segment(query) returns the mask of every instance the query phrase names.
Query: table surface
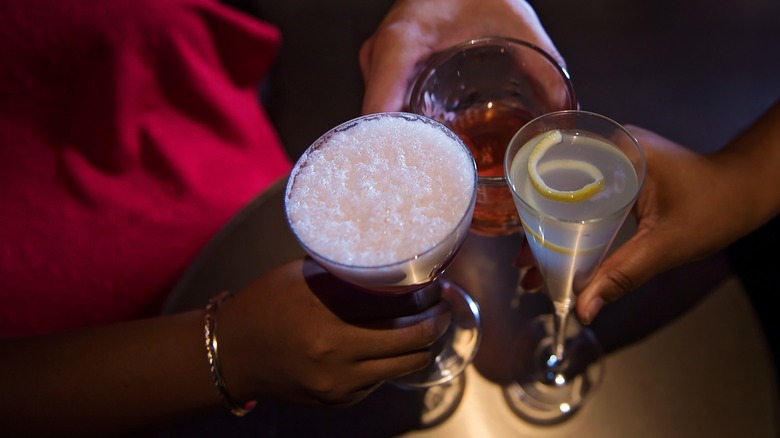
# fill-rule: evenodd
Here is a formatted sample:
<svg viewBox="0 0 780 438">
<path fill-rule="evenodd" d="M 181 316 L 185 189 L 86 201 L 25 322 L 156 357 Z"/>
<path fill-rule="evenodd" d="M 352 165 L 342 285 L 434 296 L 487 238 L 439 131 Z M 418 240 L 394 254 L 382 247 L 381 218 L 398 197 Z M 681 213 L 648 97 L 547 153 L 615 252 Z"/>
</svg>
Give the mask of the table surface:
<svg viewBox="0 0 780 438">
<path fill-rule="evenodd" d="M 271 430 L 280 436 L 384 436 L 479 437 L 506 436 L 691 437 L 730 436 L 775 437 L 780 435 L 780 405 L 776 373 L 761 327 L 738 280 L 730 273 L 724 258 L 716 256 L 663 274 L 631 294 L 605 307 L 591 327 L 605 347 L 605 375 L 603 381 L 583 408 L 566 422 L 550 426 L 531 425 L 515 416 L 505 402 L 500 384 L 511 337 L 526 319 L 547 309 L 543 296 L 516 291 L 517 272 L 511 264 L 522 237 L 490 238 L 470 235 L 446 275 L 466 288 L 481 306 L 483 321 L 483 341 L 474 364 L 468 368 L 459 391 L 408 391 L 385 384 L 356 406 L 334 410 L 279 403 L 268 404 L 249 416 L 237 420 L 216 412 L 221 421 L 201 420 L 232 435 L 254 435 Z M 274 265 L 305 255 L 288 228 L 283 211 L 283 195 L 285 180 L 281 180 L 241 211 L 208 245 L 178 283 L 166 307 L 168 312 L 202 307 L 218 290 L 239 290 Z M 432 399 L 458 401 L 450 411 L 425 410 Z M 618 240 L 631 233 L 630 222 Z M 435 424 L 421 427 L 432 418 Z"/>
</svg>

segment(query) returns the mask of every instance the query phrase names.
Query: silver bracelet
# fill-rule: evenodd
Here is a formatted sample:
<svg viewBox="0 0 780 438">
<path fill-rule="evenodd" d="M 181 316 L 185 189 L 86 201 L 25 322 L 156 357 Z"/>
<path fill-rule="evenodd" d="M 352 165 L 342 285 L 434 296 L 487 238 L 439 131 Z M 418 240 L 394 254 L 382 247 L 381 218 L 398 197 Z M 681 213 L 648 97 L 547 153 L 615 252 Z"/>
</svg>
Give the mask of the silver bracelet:
<svg viewBox="0 0 780 438">
<path fill-rule="evenodd" d="M 253 400 L 246 403 L 242 406 L 235 402 L 229 392 L 223 377 L 218 352 L 217 327 L 216 314 L 220 306 L 233 296 L 230 292 L 224 291 L 210 299 L 205 311 L 205 319 L 204 328 L 206 352 L 210 372 L 213 382 L 220 397 L 233 414 L 240 417 L 245 415 L 253 410 L 257 402 Z"/>
</svg>

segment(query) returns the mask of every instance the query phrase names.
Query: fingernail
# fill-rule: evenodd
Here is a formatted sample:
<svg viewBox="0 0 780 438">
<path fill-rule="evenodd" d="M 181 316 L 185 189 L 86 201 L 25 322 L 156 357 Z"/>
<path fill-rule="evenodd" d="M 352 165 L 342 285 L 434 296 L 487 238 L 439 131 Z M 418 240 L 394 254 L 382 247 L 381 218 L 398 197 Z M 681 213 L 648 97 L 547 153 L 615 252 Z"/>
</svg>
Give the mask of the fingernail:
<svg viewBox="0 0 780 438">
<path fill-rule="evenodd" d="M 597 297 L 591 300 L 587 307 L 586 311 L 584 324 L 589 325 L 597 315 L 604 303 L 602 299 Z"/>
</svg>

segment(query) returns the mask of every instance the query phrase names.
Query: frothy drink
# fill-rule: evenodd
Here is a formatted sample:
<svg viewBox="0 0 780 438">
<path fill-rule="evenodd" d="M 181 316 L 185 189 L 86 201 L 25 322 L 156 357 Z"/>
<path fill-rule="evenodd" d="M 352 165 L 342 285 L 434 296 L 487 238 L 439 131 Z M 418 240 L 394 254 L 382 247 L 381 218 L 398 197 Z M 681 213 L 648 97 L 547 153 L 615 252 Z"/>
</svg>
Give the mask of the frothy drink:
<svg viewBox="0 0 780 438">
<path fill-rule="evenodd" d="M 455 134 L 432 120 L 411 114 L 391 113 L 358 118 L 335 128 L 316 141 L 302 156 L 292 171 L 285 199 L 288 220 L 293 231 L 309 253 L 330 271 L 348 281 L 374 289 L 395 289 L 427 283 L 437 275 L 435 267 L 452 255 L 461 242 L 470 222 L 474 201 L 476 172 L 472 156 Z"/>
</svg>

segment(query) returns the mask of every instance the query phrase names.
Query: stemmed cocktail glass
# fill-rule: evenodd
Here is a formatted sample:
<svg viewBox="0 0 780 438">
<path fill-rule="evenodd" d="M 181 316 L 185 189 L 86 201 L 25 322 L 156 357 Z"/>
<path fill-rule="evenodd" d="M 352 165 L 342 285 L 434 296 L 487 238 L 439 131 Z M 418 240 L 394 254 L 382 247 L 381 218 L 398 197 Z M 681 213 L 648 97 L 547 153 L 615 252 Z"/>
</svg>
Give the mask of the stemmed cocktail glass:
<svg viewBox="0 0 780 438">
<path fill-rule="evenodd" d="M 520 129 L 511 141 L 505 157 L 505 172 L 532 252 L 545 281 L 545 289 L 554 306 L 554 315 L 544 315 L 531 321 L 519 335 L 511 360 L 513 382 L 504 389 L 505 398 L 519 416 L 536 423 L 554 423 L 565 419 L 580 407 L 588 395 L 599 383 L 602 376 L 601 350 L 593 333 L 570 316 L 576 302 L 576 294 L 584 288 L 601 262 L 633 205 L 646 176 L 644 154 L 635 138 L 616 122 L 595 113 L 574 110 L 554 112 L 536 118 Z"/>
<path fill-rule="evenodd" d="M 292 171 L 285 194 L 285 209 L 291 229 L 308 254 L 330 273 L 372 294 L 402 294 L 425 289 L 424 293 L 439 294 L 450 302 L 453 312 L 451 327 L 434 349 L 435 357 L 427 368 L 394 380 L 399 386 L 417 388 L 443 384 L 459 376 L 474 357 L 480 340 L 480 324 L 478 307 L 468 294 L 453 283 L 439 278 L 455 256 L 467 233 L 474 209 L 476 188 L 476 166 L 468 148 L 452 131 L 427 117 L 406 113 L 379 113 L 353 119 L 334 128 L 315 141 L 303 154 Z"/>
</svg>

